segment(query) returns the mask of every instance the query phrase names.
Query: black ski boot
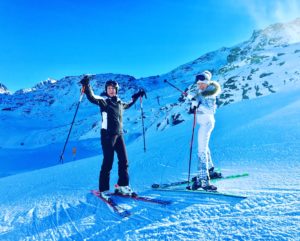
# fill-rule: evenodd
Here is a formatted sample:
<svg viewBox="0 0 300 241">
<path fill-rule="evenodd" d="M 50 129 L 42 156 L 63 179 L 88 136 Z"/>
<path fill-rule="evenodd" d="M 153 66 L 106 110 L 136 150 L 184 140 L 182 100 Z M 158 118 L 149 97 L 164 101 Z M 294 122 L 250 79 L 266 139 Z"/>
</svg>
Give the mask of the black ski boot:
<svg viewBox="0 0 300 241">
<path fill-rule="evenodd" d="M 217 187 L 211 184 L 210 184 L 208 179 L 202 179 L 196 178 L 196 182 L 195 180 L 192 186 L 192 190 L 195 190 L 202 189 L 206 191 L 216 191 L 217 189 Z"/>
<path fill-rule="evenodd" d="M 222 178 L 223 177 L 221 172 L 216 172 L 214 169 L 214 167 L 212 167 L 209 169 L 209 173 L 210 179 L 215 179 Z"/>
<path fill-rule="evenodd" d="M 199 178 L 198 176 L 193 176 L 195 177 L 192 177 L 191 181 L 194 182 L 198 180 L 196 179 L 200 179 Z"/>
</svg>

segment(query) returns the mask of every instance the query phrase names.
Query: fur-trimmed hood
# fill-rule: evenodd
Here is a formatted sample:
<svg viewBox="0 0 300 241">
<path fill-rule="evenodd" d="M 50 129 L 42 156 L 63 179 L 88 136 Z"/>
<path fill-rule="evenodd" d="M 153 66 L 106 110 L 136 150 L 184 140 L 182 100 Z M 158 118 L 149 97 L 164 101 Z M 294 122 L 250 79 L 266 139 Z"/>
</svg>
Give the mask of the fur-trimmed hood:
<svg viewBox="0 0 300 241">
<path fill-rule="evenodd" d="M 199 94 L 202 95 L 204 97 L 213 97 L 219 95 L 221 91 L 221 87 L 219 83 L 215 81 L 210 81 L 207 88 L 202 92 Z"/>
</svg>

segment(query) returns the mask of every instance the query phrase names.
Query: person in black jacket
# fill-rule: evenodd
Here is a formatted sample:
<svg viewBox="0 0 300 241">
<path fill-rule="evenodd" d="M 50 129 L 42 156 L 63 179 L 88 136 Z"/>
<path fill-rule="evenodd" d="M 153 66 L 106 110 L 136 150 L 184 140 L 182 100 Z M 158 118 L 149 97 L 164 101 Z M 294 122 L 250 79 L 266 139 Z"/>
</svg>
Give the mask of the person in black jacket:
<svg viewBox="0 0 300 241">
<path fill-rule="evenodd" d="M 84 87 L 86 96 L 90 102 L 99 106 L 102 116 L 101 143 L 104 157 L 101 168 L 99 180 L 99 190 L 101 196 L 107 199 L 109 190 L 110 172 L 112 168 L 114 156 L 114 152 L 116 152 L 118 157 L 118 172 L 119 178 L 116 187 L 116 192 L 125 195 L 134 195 L 129 185 L 128 164 L 128 160 L 123 135 L 123 124 L 122 119 L 124 110 L 130 108 L 136 101 L 140 97 L 145 96 L 145 92 L 142 88 L 136 94 L 132 95 L 132 99 L 128 104 L 121 101 L 117 94 L 118 94 L 119 86 L 117 82 L 113 80 L 108 80 L 105 85 L 105 90 L 106 96 L 103 97 L 95 95 L 89 83 L 89 78 L 86 74 L 80 82 Z"/>
</svg>

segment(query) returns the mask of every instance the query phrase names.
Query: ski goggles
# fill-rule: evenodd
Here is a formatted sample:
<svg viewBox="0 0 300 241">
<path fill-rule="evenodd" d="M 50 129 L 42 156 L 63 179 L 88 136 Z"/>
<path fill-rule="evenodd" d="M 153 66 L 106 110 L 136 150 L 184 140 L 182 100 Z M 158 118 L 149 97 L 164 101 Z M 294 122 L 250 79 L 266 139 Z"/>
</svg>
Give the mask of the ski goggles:
<svg viewBox="0 0 300 241">
<path fill-rule="evenodd" d="M 204 74 L 200 74 L 196 76 L 196 81 L 205 81 L 206 80 L 206 76 Z"/>
<path fill-rule="evenodd" d="M 114 86 L 114 87 L 118 86 L 118 83 L 116 81 L 110 80 L 106 82 L 106 86 Z"/>
</svg>

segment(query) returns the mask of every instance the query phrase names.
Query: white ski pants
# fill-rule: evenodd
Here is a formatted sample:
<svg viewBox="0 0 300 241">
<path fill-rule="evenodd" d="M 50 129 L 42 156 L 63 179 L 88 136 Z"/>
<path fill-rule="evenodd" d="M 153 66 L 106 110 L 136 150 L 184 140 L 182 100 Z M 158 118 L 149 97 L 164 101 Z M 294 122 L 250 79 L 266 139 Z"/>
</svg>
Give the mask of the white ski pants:
<svg viewBox="0 0 300 241">
<path fill-rule="evenodd" d="M 199 178 L 201 179 L 205 179 L 209 178 L 209 174 L 208 171 L 213 165 L 209 148 L 209 142 L 211 134 L 214 128 L 215 122 L 214 115 L 208 114 L 199 114 L 198 112 L 197 117 L 197 123 L 199 124 L 198 135 L 198 164 Z"/>
</svg>

